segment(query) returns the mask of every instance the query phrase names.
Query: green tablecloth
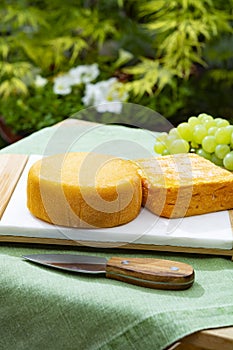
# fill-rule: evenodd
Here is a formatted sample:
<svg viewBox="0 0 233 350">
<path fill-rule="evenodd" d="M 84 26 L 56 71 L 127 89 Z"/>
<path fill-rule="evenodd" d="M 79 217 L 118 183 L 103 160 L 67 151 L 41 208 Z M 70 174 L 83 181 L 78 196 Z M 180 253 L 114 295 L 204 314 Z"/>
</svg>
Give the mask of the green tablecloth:
<svg viewBox="0 0 233 350">
<path fill-rule="evenodd" d="M 230 259 L 207 256 L 115 250 L 95 250 L 87 247 L 73 248 L 8 244 L 0 244 L 0 349 L 9 350 L 46 349 L 50 350 L 93 349 L 126 349 L 161 350 L 186 335 L 202 329 L 233 325 L 233 264 Z M 193 288 L 183 291 L 167 291 L 147 289 L 100 277 L 94 278 L 84 275 L 65 273 L 29 263 L 21 259 L 22 254 L 62 252 L 96 255 L 110 257 L 110 255 L 165 258 L 186 262 L 194 266 L 196 278 Z M 131 153 L 137 157 L 142 154 L 151 153 L 153 149 L 153 134 L 144 131 L 131 129 L 118 126 L 88 127 L 68 123 L 63 126 L 47 128 L 2 150 L 2 153 L 46 154 L 72 150 L 105 150 L 111 153 L 120 153 L 127 148 L 127 156 Z"/>
</svg>

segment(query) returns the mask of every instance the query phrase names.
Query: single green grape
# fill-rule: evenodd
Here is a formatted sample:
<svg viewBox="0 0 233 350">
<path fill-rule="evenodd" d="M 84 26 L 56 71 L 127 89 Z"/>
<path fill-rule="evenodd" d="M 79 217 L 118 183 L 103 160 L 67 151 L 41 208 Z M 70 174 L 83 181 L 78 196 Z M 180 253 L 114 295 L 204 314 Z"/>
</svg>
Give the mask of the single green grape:
<svg viewBox="0 0 233 350">
<path fill-rule="evenodd" d="M 184 122 L 182 123 L 177 126 L 177 130 L 180 135 L 182 138 L 183 139 L 187 141 L 192 141 L 193 136 L 192 134 L 192 130 L 190 126 L 187 122 Z"/>
<path fill-rule="evenodd" d="M 230 132 L 231 135 L 233 132 L 233 125 L 227 125 L 226 128 L 227 131 Z"/>
<path fill-rule="evenodd" d="M 196 155 L 197 154 L 202 157 L 204 157 L 206 159 L 211 160 L 211 154 L 205 151 L 204 149 L 200 148 L 196 151 Z"/>
<path fill-rule="evenodd" d="M 196 116 L 192 116 L 188 118 L 188 122 L 190 126 L 194 126 L 198 124 L 200 124 L 200 122 Z"/>
<path fill-rule="evenodd" d="M 222 166 L 223 166 L 223 160 L 218 158 L 214 153 L 211 155 L 211 163 L 212 161 L 215 165 Z"/>
<path fill-rule="evenodd" d="M 233 125 L 229 125 L 225 127 L 227 132 L 230 137 L 230 141 L 229 144 L 231 144 L 233 148 Z"/>
<path fill-rule="evenodd" d="M 193 134 L 193 141 L 199 144 L 201 144 L 203 139 L 207 134 L 207 132 L 206 128 L 202 125 L 197 125 L 194 127 Z"/>
<path fill-rule="evenodd" d="M 202 124 L 206 127 L 207 131 L 208 129 L 215 126 L 215 121 L 211 116 L 211 119 L 204 118 L 202 122 Z"/>
<path fill-rule="evenodd" d="M 199 115 L 199 116 L 201 120 L 201 122 L 207 129 L 212 126 L 215 126 L 215 122 L 214 118 L 210 115 L 202 113 L 202 114 Z"/>
<path fill-rule="evenodd" d="M 208 135 L 204 137 L 202 141 L 202 147 L 205 151 L 209 153 L 213 153 L 214 152 L 216 147 L 216 143 L 215 136 L 209 135 Z"/>
<path fill-rule="evenodd" d="M 219 144 L 230 144 L 231 142 L 231 130 L 226 128 L 227 127 L 222 127 L 218 128 L 215 134 L 216 142 Z"/>
<path fill-rule="evenodd" d="M 199 119 L 198 121 L 198 118 L 194 116 L 191 116 L 188 120 L 188 125 L 189 125 L 192 132 L 193 132 L 193 130 L 196 125 L 200 125 L 201 123 Z"/>
<path fill-rule="evenodd" d="M 168 135 L 168 137 L 166 141 L 166 145 L 169 150 L 170 145 L 174 142 L 172 141 L 174 141 L 181 138 L 177 137 L 177 135 L 175 135 L 175 133 L 171 135 Z"/>
<path fill-rule="evenodd" d="M 180 138 L 179 132 L 178 132 L 177 128 L 172 128 L 171 130 L 170 128 L 169 135 L 170 136 L 174 136 L 176 138 Z"/>
<path fill-rule="evenodd" d="M 220 159 L 224 159 L 224 158 L 230 151 L 230 147 L 228 145 L 224 144 L 220 144 L 216 146 L 215 151 L 215 155 Z"/>
<path fill-rule="evenodd" d="M 186 141 L 182 139 L 175 139 L 171 144 L 169 148 L 169 150 L 171 154 L 188 153 L 189 151 L 189 143 Z"/>
<path fill-rule="evenodd" d="M 155 142 L 154 147 L 154 151 L 159 154 L 162 154 L 165 149 L 167 148 L 165 144 L 166 143 L 159 142 Z"/>
<path fill-rule="evenodd" d="M 213 118 L 211 116 L 205 113 L 200 113 L 202 114 L 199 114 L 197 118 L 199 119 L 197 120 L 200 120 L 202 122 L 206 119 L 210 118 L 208 117 Z"/>
<path fill-rule="evenodd" d="M 230 152 L 224 157 L 223 162 L 224 167 L 228 170 L 233 171 L 233 151 Z"/>
<path fill-rule="evenodd" d="M 218 129 L 216 126 L 213 126 L 209 128 L 208 131 L 208 135 L 215 135 L 215 134 Z"/>
<path fill-rule="evenodd" d="M 194 149 L 198 149 L 199 148 L 199 144 L 193 141 L 191 143 L 191 147 Z"/>
<path fill-rule="evenodd" d="M 214 120 L 214 118 L 210 115 L 205 113 L 202 113 L 198 115 L 200 116 L 204 119 L 202 120 Z"/>
<path fill-rule="evenodd" d="M 215 123 L 218 128 L 222 127 L 227 126 L 229 125 L 229 121 L 225 120 L 227 119 L 220 118 L 216 118 L 215 121 Z"/>
</svg>

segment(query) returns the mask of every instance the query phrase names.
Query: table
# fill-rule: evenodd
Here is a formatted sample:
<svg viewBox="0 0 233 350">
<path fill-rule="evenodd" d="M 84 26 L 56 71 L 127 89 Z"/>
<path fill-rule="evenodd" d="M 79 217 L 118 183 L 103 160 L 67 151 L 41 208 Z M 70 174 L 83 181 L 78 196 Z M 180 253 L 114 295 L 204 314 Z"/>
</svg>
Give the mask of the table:
<svg viewBox="0 0 233 350">
<path fill-rule="evenodd" d="M 191 349 L 232 349 L 233 343 L 233 284 L 232 263 L 229 258 L 191 254 L 178 254 L 172 253 L 111 250 L 98 250 L 88 247 L 63 247 L 2 243 L 0 249 L 0 348 L 8 350 L 47 349 L 147 349 Z M 117 255 L 122 256 L 159 257 L 187 262 L 193 265 L 196 273 L 196 283 L 190 290 L 177 292 L 146 289 L 100 278 L 93 279 L 89 277 L 63 273 L 33 265 L 22 260 L 21 256 L 27 253 L 50 252 L 54 251 L 105 256 Z M 54 135 L 58 131 L 57 127 L 46 128 L 2 150 L 2 153 L 43 154 L 51 150 L 56 153 L 71 147 L 68 141 L 74 131 L 74 125 L 79 124 L 85 137 L 79 138 L 78 150 L 87 150 L 89 129 L 85 129 L 87 123 L 68 120 L 58 126 L 60 134 L 59 143 L 55 140 Z M 96 137 L 92 144 L 93 148 L 100 148 L 99 140 L 103 143 L 112 141 L 117 134 L 122 136 L 123 131 L 128 135 L 129 131 L 119 126 L 109 127 L 96 133 Z M 138 142 L 151 149 L 153 140 L 147 143 L 138 130 L 133 132 Z"/>
<path fill-rule="evenodd" d="M 233 327 L 227 327 L 223 328 L 213 329 L 200 331 L 185 337 L 168 349 L 172 350 L 173 349 L 180 350 L 184 349 L 189 350 L 207 349 L 215 350 L 222 349 L 227 350 L 231 350 L 233 345 Z"/>
</svg>

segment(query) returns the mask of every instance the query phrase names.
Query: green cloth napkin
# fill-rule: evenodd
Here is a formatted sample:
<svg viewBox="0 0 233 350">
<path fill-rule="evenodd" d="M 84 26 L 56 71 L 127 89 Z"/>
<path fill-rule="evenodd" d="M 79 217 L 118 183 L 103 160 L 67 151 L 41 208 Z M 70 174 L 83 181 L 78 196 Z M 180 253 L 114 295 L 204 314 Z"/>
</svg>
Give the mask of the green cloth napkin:
<svg viewBox="0 0 233 350">
<path fill-rule="evenodd" d="M 158 350 L 163 349 L 187 334 L 203 329 L 233 325 L 233 282 L 232 261 L 228 258 L 223 258 L 199 255 L 173 254 L 147 251 L 143 252 L 107 249 L 97 249 L 86 247 L 58 247 L 1 243 L 0 251 L 0 349 L 13 350 L 35 350 L 45 349 L 52 350 L 119 349 Z M 195 268 L 195 283 L 190 289 L 183 291 L 167 291 L 144 288 L 100 277 L 92 277 L 80 274 L 66 273 L 27 262 L 22 259 L 22 255 L 37 253 L 73 253 L 103 256 L 144 257 L 162 258 L 190 263 Z M 130 129 L 119 126 L 79 126 L 69 122 L 62 126 L 47 128 L 34 134 L 27 138 L 3 149 L 2 153 L 48 154 L 74 150 L 82 151 L 89 150 L 97 150 L 112 153 L 135 157 L 153 152 L 154 135 L 144 130 Z"/>
</svg>

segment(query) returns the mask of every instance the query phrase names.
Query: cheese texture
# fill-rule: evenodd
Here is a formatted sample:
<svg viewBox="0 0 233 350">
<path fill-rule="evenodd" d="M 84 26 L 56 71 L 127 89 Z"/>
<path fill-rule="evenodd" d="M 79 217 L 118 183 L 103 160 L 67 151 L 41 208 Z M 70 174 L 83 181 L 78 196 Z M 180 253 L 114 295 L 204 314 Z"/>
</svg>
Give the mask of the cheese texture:
<svg viewBox="0 0 233 350">
<path fill-rule="evenodd" d="M 196 215 L 230 209 L 233 208 L 233 174 L 228 171 L 197 155 L 189 153 L 190 154 L 182 154 L 163 156 L 146 159 L 137 160 L 136 162 L 140 169 L 143 187 L 143 197 L 142 204 L 152 212 L 157 215 L 169 218 L 175 218 Z"/>
<path fill-rule="evenodd" d="M 63 226 L 74 227 L 112 227 L 127 223 L 137 217 L 141 208 L 142 196 L 142 187 L 141 178 L 137 171 L 137 167 L 132 162 L 111 156 L 92 153 L 76 153 L 60 154 L 43 158 L 35 163 L 31 168 L 28 175 L 27 188 L 27 205 L 30 212 L 38 218 L 50 223 Z"/>
</svg>

